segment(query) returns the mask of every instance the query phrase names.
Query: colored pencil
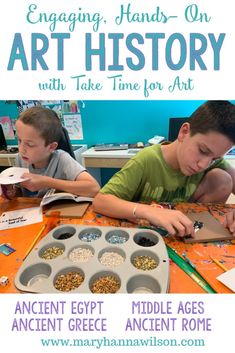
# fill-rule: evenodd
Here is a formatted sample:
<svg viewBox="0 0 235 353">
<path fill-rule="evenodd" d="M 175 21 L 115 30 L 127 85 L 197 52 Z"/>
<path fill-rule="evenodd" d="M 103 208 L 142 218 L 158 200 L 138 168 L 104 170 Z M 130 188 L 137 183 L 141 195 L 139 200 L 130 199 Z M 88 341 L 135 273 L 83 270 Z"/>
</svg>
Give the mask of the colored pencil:
<svg viewBox="0 0 235 353">
<path fill-rule="evenodd" d="M 45 228 L 46 228 L 46 224 L 44 224 L 41 228 L 39 232 L 38 233 L 30 246 L 26 252 L 26 254 L 23 260 L 24 261 L 31 251 L 42 234 Z"/>
<path fill-rule="evenodd" d="M 224 272 L 228 271 L 228 269 L 216 259 L 210 256 L 211 260 L 221 268 Z"/>
<path fill-rule="evenodd" d="M 199 274 L 195 268 L 194 268 L 188 263 L 180 256 L 178 255 L 176 251 L 167 245 L 166 245 L 169 257 L 190 277 L 194 281 L 208 293 L 216 293 L 216 292 L 204 278 Z"/>
</svg>

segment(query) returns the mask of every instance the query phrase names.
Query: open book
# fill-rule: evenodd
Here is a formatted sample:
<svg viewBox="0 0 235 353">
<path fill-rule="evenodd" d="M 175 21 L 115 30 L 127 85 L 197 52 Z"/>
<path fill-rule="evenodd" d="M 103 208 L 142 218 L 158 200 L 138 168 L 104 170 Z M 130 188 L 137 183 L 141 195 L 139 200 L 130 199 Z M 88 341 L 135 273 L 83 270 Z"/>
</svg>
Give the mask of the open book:
<svg viewBox="0 0 235 353">
<path fill-rule="evenodd" d="M 54 201 L 64 200 L 68 200 L 78 202 L 76 203 L 85 202 L 92 202 L 93 200 L 93 198 L 89 197 L 78 196 L 71 193 L 63 192 L 58 192 L 54 189 L 50 189 L 44 196 L 41 201 L 40 206 L 43 206 L 48 204 Z"/>
</svg>

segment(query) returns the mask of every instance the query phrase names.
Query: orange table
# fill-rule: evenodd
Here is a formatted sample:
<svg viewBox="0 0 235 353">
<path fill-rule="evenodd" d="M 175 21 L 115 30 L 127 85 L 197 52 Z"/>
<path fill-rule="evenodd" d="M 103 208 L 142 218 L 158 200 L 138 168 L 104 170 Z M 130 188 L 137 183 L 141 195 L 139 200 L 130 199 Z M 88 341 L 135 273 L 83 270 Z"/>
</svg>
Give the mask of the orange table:
<svg viewBox="0 0 235 353">
<path fill-rule="evenodd" d="M 41 237 L 46 235 L 54 227 L 61 224 L 76 224 L 106 226 L 114 226 L 131 227 L 136 226 L 129 222 L 114 219 L 99 215 L 93 212 L 91 205 L 82 219 L 68 219 L 56 217 L 43 217 L 43 223 L 39 223 L 9 230 L 0 231 L 0 244 L 9 242 L 16 251 L 10 255 L 6 256 L 0 253 L 0 276 L 7 276 L 9 279 L 9 284 L 4 287 L 0 287 L 0 293 L 15 293 L 19 292 L 14 285 L 14 278 L 16 273 L 20 267 L 27 251 L 44 223 L 46 227 Z M 165 237 L 164 239 L 167 244 L 176 250 L 179 255 L 186 254 L 198 271 L 218 293 L 232 293 L 229 289 L 219 282 L 216 277 L 223 272 L 218 266 L 211 261 L 210 256 L 214 257 L 223 262 L 228 269 L 235 267 L 235 240 L 209 243 L 195 244 L 186 244 L 171 237 Z M 174 262 L 170 261 L 170 282 L 169 293 L 204 293 L 204 290 L 200 287 L 184 272 Z M 182 211 L 190 209 L 196 212 L 208 210 L 217 218 L 221 218 L 223 214 L 235 206 L 235 205 L 214 205 L 210 204 L 206 205 L 194 204 L 180 204 L 175 207 Z M 11 201 L 0 198 L 0 213 L 12 210 L 38 206 L 41 200 L 32 198 L 17 198 Z"/>
</svg>

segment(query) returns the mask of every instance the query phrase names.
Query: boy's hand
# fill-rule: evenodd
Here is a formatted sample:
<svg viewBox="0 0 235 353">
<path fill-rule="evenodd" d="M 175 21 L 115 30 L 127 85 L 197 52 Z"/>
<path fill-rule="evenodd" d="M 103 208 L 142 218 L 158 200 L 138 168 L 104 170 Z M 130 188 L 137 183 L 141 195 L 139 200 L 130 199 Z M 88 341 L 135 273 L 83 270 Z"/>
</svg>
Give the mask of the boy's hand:
<svg viewBox="0 0 235 353">
<path fill-rule="evenodd" d="M 230 212 L 228 212 L 225 216 L 225 218 L 223 224 L 232 234 L 235 238 L 235 210 L 234 210 Z"/>
<path fill-rule="evenodd" d="M 189 235 L 194 236 L 194 231 L 193 222 L 185 215 L 181 212 L 177 210 L 173 210 L 163 209 L 147 206 L 148 207 L 147 211 L 145 208 L 146 215 L 145 218 L 153 225 L 162 227 L 171 235 L 175 235 L 181 237 Z"/>
<path fill-rule="evenodd" d="M 38 191 L 44 188 L 46 184 L 46 179 L 49 177 L 30 173 L 25 173 L 21 176 L 24 178 L 26 178 L 28 179 L 20 183 L 22 187 L 23 187 L 29 190 L 30 191 L 35 192 L 33 191 Z"/>
</svg>

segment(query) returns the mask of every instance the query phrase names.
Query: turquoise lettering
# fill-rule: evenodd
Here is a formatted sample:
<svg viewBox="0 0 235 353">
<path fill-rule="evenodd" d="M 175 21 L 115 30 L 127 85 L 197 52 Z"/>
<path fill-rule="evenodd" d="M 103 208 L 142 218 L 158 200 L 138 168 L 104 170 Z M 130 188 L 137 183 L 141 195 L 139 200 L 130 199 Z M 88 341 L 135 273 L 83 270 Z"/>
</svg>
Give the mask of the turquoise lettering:
<svg viewBox="0 0 235 353">
<path fill-rule="evenodd" d="M 187 6 L 185 10 L 185 18 L 187 22 L 193 23 L 197 21 L 202 23 L 203 22 L 210 22 L 211 18 L 211 17 L 206 14 L 208 13 L 201 13 L 200 14 L 199 9 L 197 4 L 192 4 L 188 6 Z"/>
<path fill-rule="evenodd" d="M 92 39 L 91 33 L 86 33 L 86 37 L 85 35 L 86 41 L 86 46 L 85 51 L 86 55 L 86 59 L 85 63 L 87 72 L 92 70 L 92 60 L 91 60 L 93 55 L 97 55 L 99 58 L 99 69 L 100 71 L 104 71 L 105 69 L 105 59 L 106 61 L 105 54 L 105 35 L 104 33 L 100 33 L 99 36 L 99 48 L 95 49 L 94 50 L 91 46 L 91 37 Z"/>
<path fill-rule="evenodd" d="M 131 58 L 127 58 L 126 61 L 129 68 L 134 71 L 139 70 L 141 70 L 145 65 L 145 57 L 143 53 L 132 44 L 133 40 L 137 40 L 138 44 L 144 44 L 144 40 L 142 36 L 140 34 L 136 33 L 132 33 L 127 37 L 126 42 L 127 49 L 135 55 L 138 59 L 138 63 L 136 64 L 133 63 L 133 59 Z"/>
<path fill-rule="evenodd" d="M 185 39 L 183 35 L 179 33 L 175 33 L 169 37 L 167 42 L 166 45 L 166 62 L 168 66 L 171 70 L 178 70 L 182 69 L 185 63 L 187 55 L 187 50 L 186 43 Z M 180 54 L 178 63 L 174 64 L 173 60 L 172 59 L 173 50 L 172 49 L 173 44 L 176 40 L 179 42 L 180 46 Z"/>
<path fill-rule="evenodd" d="M 21 62 L 23 70 L 28 70 L 28 65 L 24 48 L 22 37 L 20 33 L 15 33 L 9 60 L 7 68 L 9 71 L 13 70 L 14 66 L 16 60 L 19 60 Z"/>
<path fill-rule="evenodd" d="M 50 70 L 44 58 L 49 49 L 49 41 L 48 37 L 44 34 L 40 33 L 31 33 L 31 70 L 34 71 L 38 69 L 38 65 L 43 71 Z M 21 63 L 22 67 L 25 71 L 29 70 L 29 66 L 27 60 L 22 37 L 20 33 L 16 33 L 13 42 L 9 60 L 7 68 L 9 71 L 13 69 L 16 61 L 19 60 Z M 70 38 L 70 33 L 51 33 L 51 39 L 55 39 L 57 42 L 57 70 L 64 70 L 64 40 Z"/>
<path fill-rule="evenodd" d="M 119 43 L 120 39 L 123 39 L 124 35 L 123 33 L 109 33 L 108 36 L 108 38 L 113 40 L 113 64 L 108 66 L 108 70 L 113 71 L 122 71 L 124 66 L 119 64 L 119 59 L 120 55 L 119 54 Z"/>
<path fill-rule="evenodd" d="M 224 39 L 225 39 L 225 33 L 220 33 L 220 34 L 217 41 L 216 40 L 214 34 L 210 33 L 208 34 L 211 44 L 212 48 L 214 52 L 214 66 L 213 64 L 214 70 L 219 70 L 220 68 L 220 53 Z"/>
<path fill-rule="evenodd" d="M 196 62 L 197 62 L 201 70 L 207 70 L 207 68 L 204 62 L 201 57 L 206 51 L 207 47 L 207 41 L 204 35 L 203 35 L 199 33 L 194 33 L 190 35 L 190 45 L 191 49 L 190 54 L 190 70 L 195 70 L 195 66 Z M 197 50 L 196 47 L 196 43 L 197 45 Z M 200 44 L 200 48 L 199 46 Z"/>
<path fill-rule="evenodd" d="M 41 70 L 48 70 L 48 67 L 43 57 L 44 54 L 48 51 L 49 45 L 49 41 L 46 35 L 39 33 L 33 33 L 32 36 L 32 70 L 37 70 L 37 63 L 41 65 L 39 66 L 43 69 Z M 41 49 L 38 49 L 38 44 L 39 40 L 42 44 Z"/>
<path fill-rule="evenodd" d="M 158 70 L 159 64 L 158 56 L 159 48 L 159 39 L 163 39 L 165 38 L 165 34 L 163 33 L 147 33 L 146 36 L 147 39 L 151 39 L 152 41 L 152 70 Z"/>
</svg>

